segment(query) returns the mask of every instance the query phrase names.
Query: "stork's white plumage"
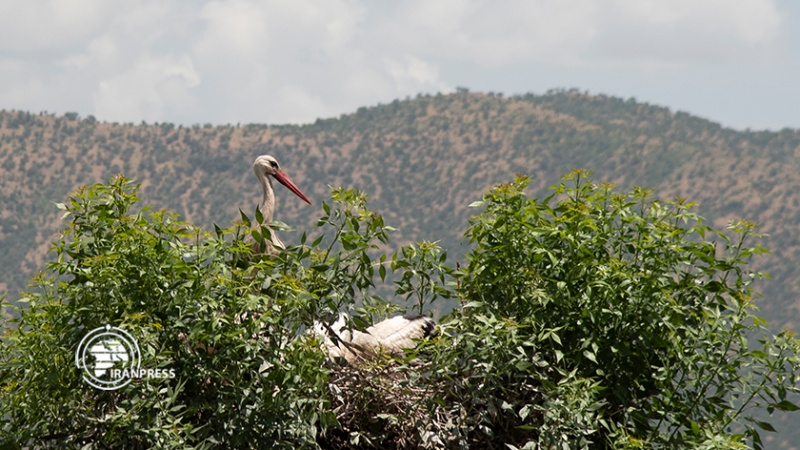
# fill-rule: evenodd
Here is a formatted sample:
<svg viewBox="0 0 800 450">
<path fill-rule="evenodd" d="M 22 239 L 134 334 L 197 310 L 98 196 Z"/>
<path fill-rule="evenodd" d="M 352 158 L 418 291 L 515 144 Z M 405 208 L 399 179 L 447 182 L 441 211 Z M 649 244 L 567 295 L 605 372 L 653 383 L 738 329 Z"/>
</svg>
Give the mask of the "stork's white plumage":
<svg viewBox="0 0 800 450">
<path fill-rule="evenodd" d="M 396 316 L 382 321 L 368 328 L 364 332 L 347 329 L 347 315 L 340 313 L 337 321 L 332 324 L 328 329 L 318 322 L 314 326 L 314 331 L 324 339 L 324 344 L 330 359 L 335 360 L 342 358 L 349 362 L 381 354 L 400 356 L 404 350 L 415 348 L 418 340 L 431 336 L 435 329 L 435 322 L 430 318 L 425 316 L 408 314 Z M 330 332 L 334 332 L 336 336 L 330 336 Z"/>
<path fill-rule="evenodd" d="M 255 173 L 259 181 L 262 186 L 263 194 L 262 200 L 258 207 L 262 217 L 260 225 L 270 230 L 270 242 L 265 242 L 264 248 L 257 242 L 253 244 L 255 253 L 273 255 L 276 253 L 278 248 L 283 249 L 285 247 L 274 231 L 269 227 L 269 223 L 273 220 L 276 204 L 271 178 L 274 178 L 307 203 L 312 204 L 308 198 L 283 171 L 274 157 L 270 155 L 261 155 L 254 161 L 253 168 Z"/>
</svg>

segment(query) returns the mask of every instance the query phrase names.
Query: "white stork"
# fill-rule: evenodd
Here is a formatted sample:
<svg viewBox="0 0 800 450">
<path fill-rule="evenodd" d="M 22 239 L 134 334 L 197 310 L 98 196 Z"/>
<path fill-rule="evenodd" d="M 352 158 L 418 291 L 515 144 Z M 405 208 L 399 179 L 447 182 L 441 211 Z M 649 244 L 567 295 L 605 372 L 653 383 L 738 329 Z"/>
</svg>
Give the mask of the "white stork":
<svg viewBox="0 0 800 450">
<path fill-rule="evenodd" d="M 409 314 L 399 315 L 382 321 L 368 328 L 363 332 L 347 328 L 347 314 L 340 313 L 337 321 L 327 328 L 321 322 L 314 322 L 314 332 L 324 339 L 325 348 L 331 361 L 335 361 L 342 358 L 350 364 L 354 361 L 381 354 L 386 354 L 394 356 L 401 356 L 405 350 L 414 348 L 419 340 L 433 335 L 435 328 L 435 321 L 427 316 Z M 336 336 L 329 336 L 332 331 Z"/>
<path fill-rule="evenodd" d="M 269 229 L 271 237 L 269 242 L 265 242 L 264 249 L 257 241 L 253 245 L 253 249 L 256 254 L 262 254 L 273 255 L 277 253 L 278 249 L 282 249 L 286 247 L 271 228 L 269 228 L 269 224 L 273 219 L 276 204 L 271 179 L 273 177 L 295 194 L 307 203 L 311 204 L 310 200 L 306 196 L 283 171 L 274 157 L 270 155 L 262 155 L 257 157 L 253 165 L 254 172 L 262 186 L 263 192 L 263 198 L 258 207 L 263 219 L 259 225 Z"/>
</svg>

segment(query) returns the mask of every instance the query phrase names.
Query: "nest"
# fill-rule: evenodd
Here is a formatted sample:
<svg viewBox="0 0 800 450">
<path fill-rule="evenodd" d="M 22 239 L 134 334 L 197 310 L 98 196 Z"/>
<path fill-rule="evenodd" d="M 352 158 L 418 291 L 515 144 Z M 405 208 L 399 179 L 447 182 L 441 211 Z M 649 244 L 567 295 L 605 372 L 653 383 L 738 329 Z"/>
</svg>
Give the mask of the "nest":
<svg viewBox="0 0 800 450">
<path fill-rule="evenodd" d="M 341 428 L 329 431 L 322 439 L 321 446 L 328 448 L 339 449 L 372 448 L 396 449 L 407 448 L 436 449 L 452 447 L 456 420 L 442 407 L 445 390 L 444 383 L 435 381 L 430 376 L 430 363 L 417 360 L 413 362 L 413 366 L 394 364 L 373 360 L 357 365 L 334 366 L 331 374 L 330 387 L 331 405 Z"/>
</svg>

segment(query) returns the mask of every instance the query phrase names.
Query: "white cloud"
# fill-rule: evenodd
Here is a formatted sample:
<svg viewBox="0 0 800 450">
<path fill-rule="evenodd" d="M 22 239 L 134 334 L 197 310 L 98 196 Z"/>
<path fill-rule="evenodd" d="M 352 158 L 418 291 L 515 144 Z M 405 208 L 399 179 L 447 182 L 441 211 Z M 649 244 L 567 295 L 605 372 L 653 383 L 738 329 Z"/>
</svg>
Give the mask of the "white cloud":
<svg viewBox="0 0 800 450">
<path fill-rule="evenodd" d="M 227 2 L 213 1 L 205 5 L 201 12 L 206 28 L 199 42 L 195 45 L 196 53 L 213 58 L 240 59 L 257 58 L 263 49 L 271 44 L 268 38 L 267 26 L 257 3 L 239 0 L 233 0 Z"/>
<path fill-rule="evenodd" d="M 138 60 L 133 68 L 110 79 L 100 81 L 99 86 L 93 97 L 94 110 L 96 115 L 106 120 L 121 121 L 145 120 L 152 121 L 163 121 L 168 119 L 168 113 L 186 113 L 194 104 L 190 90 L 200 84 L 201 79 L 188 55 L 179 58 L 167 57 L 157 58 L 145 56 Z"/>
<path fill-rule="evenodd" d="M 605 11 L 608 16 L 619 16 L 618 22 L 653 32 L 671 32 L 688 31 L 694 33 L 701 43 L 704 34 L 707 37 L 721 33 L 736 44 L 743 43 L 753 45 L 768 43 L 774 38 L 781 24 L 780 15 L 773 1 L 763 0 L 739 0 L 735 2 L 724 0 L 673 0 L 666 2 L 655 0 L 616 0 L 613 7 Z"/>
<path fill-rule="evenodd" d="M 212 1 L 203 8 L 203 30 L 191 49 L 198 68 L 204 75 L 204 84 L 219 96 L 214 106 L 225 122 L 260 121 L 279 122 L 292 121 L 309 122 L 317 118 L 352 110 L 360 106 L 411 94 L 407 89 L 429 90 L 443 86 L 435 67 L 415 57 L 390 58 L 383 53 L 393 49 L 370 48 L 370 26 L 365 20 L 366 9 L 355 1 L 298 1 L 292 2 L 235 0 L 230 2 Z"/>
<path fill-rule="evenodd" d="M 282 86 L 278 89 L 274 104 L 275 110 L 279 111 L 283 122 L 301 122 L 308 121 L 308 117 L 318 117 L 319 111 L 328 112 L 329 106 L 325 104 L 323 99 L 309 92 L 303 86 L 288 84 Z"/>
<path fill-rule="evenodd" d="M 16 53 L 67 49 L 91 37 L 103 27 L 109 17 L 117 12 L 122 2 L 118 0 L 5 0 L 0 3 L 0 49 Z"/>
<path fill-rule="evenodd" d="M 72 68 L 80 70 L 96 66 L 117 56 L 118 54 L 118 49 L 114 39 L 107 35 L 103 35 L 90 41 L 84 51 L 70 55 L 59 61 L 55 61 L 57 65 L 67 68 Z"/>
<path fill-rule="evenodd" d="M 448 0 L 443 2 L 417 1 L 398 4 L 392 14 L 381 17 L 383 30 L 381 44 L 388 47 L 400 47 L 411 53 L 436 58 L 446 58 L 489 66 L 509 64 L 527 60 L 540 61 L 549 64 L 590 64 L 609 57 L 637 61 L 649 65 L 653 60 L 676 61 L 694 61 L 702 57 L 741 58 L 743 47 L 756 52 L 774 44 L 782 23 L 776 4 L 769 0 L 742 0 L 734 2 L 723 0 L 593 0 L 558 1 L 554 0 L 526 1 Z"/>
<path fill-rule="evenodd" d="M 9 59 L 2 59 L 0 62 L 0 79 L 5 88 L 0 88 L 0 109 L 28 109 L 38 113 L 42 108 L 44 98 L 43 94 L 45 90 L 43 84 L 36 76 L 28 65 L 21 61 Z"/>
<path fill-rule="evenodd" d="M 499 74 L 522 64 L 555 68 L 571 74 L 619 70 L 623 76 L 634 77 L 667 67 L 691 70 L 710 64 L 759 64 L 784 54 L 786 22 L 772 0 L 499 0 L 415 0 L 394 3 L 347 0 L 209 0 L 197 2 L 166 0 L 123 2 L 119 0 L 7 0 L 0 3 L 0 108 L 70 111 L 96 115 L 100 119 L 123 121 L 232 122 L 306 122 L 421 92 L 448 91 L 453 85 L 464 85 L 461 74 L 452 70 L 453 65 Z"/>
<path fill-rule="evenodd" d="M 401 60 L 391 59 L 385 59 L 385 65 L 388 72 L 398 90 L 405 92 L 417 92 L 432 87 L 436 87 L 440 90 L 448 90 L 449 86 L 442 82 L 439 78 L 438 68 L 433 64 L 422 60 L 413 56 L 408 55 Z"/>
<path fill-rule="evenodd" d="M 596 55 L 594 59 L 624 60 L 643 64 L 662 63 L 724 63 L 756 59 L 770 53 L 780 30 L 782 22 L 779 12 L 771 1 L 759 0 L 743 0 L 732 2 L 721 0 L 673 0 L 666 2 L 651 0 L 616 0 L 611 7 L 604 10 L 597 20 L 604 25 L 591 47 L 592 54 Z"/>
<path fill-rule="evenodd" d="M 580 0 L 573 2 L 553 1 L 487 1 L 449 0 L 445 2 L 418 1 L 398 4 L 397 11 L 380 19 L 386 22 L 376 31 L 379 35 L 384 29 L 382 45 L 400 46 L 415 54 L 449 58 L 487 65 L 507 64 L 521 59 L 570 57 L 593 38 L 595 25 L 591 21 L 596 6 L 594 1 Z"/>
</svg>

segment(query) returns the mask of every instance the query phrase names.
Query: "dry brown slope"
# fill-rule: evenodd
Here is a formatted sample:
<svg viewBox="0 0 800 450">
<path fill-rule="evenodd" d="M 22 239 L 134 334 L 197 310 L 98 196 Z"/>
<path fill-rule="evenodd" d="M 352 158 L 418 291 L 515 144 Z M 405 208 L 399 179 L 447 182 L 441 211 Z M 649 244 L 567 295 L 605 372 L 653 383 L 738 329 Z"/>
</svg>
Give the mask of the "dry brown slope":
<svg viewBox="0 0 800 450">
<path fill-rule="evenodd" d="M 759 264 L 777 279 L 766 289 L 770 300 L 763 303 L 767 317 L 787 325 L 798 317 L 796 300 L 800 291 L 800 246 L 796 230 L 800 215 L 800 133 L 789 129 L 779 133 L 737 132 L 695 117 L 636 102 L 569 91 L 509 98 L 492 95 L 463 93 L 431 96 L 360 109 L 356 113 L 303 126 L 263 126 L 178 127 L 168 124 L 141 125 L 100 123 L 95 120 L 11 112 L 0 113 L 0 202 L 0 264 L 3 282 L 14 288 L 41 265 L 43 252 L 59 226 L 58 213 L 51 202 L 62 201 L 70 191 L 83 184 L 101 182 L 119 171 L 143 183 L 143 202 L 177 211 L 189 220 L 208 226 L 212 223 L 226 224 L 237 217 L 238 207 L 250 212 L 258 199 L 258 188 L 249 166 L 256 155 L 271 152 L 315 202 L 314 208 L 293 200 L 287 191 L 280 192 L 278 217 L 300 229 L 309 228 L 321 210 L 318 203 L 327 197 L 327 185 L 357 187 L 370 194 L 372 207 L 385 215 L 388 223 L 401 229 L 394 237 L 397 244 L 420 239 L 441 239 L 456 257 L 465 250 L 458 245 L 470 212 L 464 207 L 492 185 L 510 180 L 516 172 L 533 175 L 532 193 L 540 193 L 571 168 L 581 167 L 593 170 L 597 179 L 654 188 L 660 197 L 683 196 L 700 202 L 701 212 L 718 226 L 737 216 L 760 222 L 771 236 L 765 242 L 775 253 Z"/>
</svg>

